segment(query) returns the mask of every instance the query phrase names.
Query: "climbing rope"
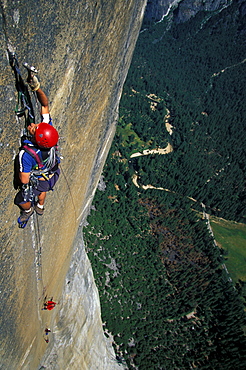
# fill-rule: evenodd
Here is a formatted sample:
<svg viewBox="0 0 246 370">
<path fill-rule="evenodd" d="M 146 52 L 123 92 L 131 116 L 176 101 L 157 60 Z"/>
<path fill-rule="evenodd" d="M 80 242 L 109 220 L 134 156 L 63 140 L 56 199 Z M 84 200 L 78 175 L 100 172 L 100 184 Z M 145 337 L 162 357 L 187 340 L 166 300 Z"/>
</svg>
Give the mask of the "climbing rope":
<svg viewBox="0 0 246 370">
<path fill-rule="evenodd" d="M 65 174 L 61 165 L 60 163 L 59 167 L 61 170 L 61 172 L 66 182 L 69 194 L 70 194 L 72 206 L 73 206 L 74 212 L 75 222 L 77 221 L 76 214 L 76 209 L 72 194 L 71 189 L 69 185 L 69 183 Z"/>
<path fill-rule="evenodd" d="M 41 244 L 40 229 L 39 224 L 38 217 L 39 216 L 35 215 L 36 222 L 34 222 L 35 233 L 37 242 L 37 246 L 36 251 L 37 254 L 36 265 L 41 268 L 39 269 L 40 273 L 38 276 L 38 278 L 42 283 L 43 289 L 44 287 L 43 281 L 42 266 L 42 249 Z"/>
</svg>

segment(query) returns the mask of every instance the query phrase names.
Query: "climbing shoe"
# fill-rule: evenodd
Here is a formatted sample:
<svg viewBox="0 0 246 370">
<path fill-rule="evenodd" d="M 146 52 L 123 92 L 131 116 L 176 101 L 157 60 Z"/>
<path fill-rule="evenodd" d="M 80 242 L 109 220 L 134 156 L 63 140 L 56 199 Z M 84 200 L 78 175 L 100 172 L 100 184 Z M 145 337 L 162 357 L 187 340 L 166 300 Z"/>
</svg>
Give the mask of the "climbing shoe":
<svg viewBox="0 0 246 370">
<path fill-rule="evenodd" d="M 38 204 L 35 204 L 34 207 L 36 213 L 40 216 L 42 216 L 44 212 L 44 208 L 41 208 L 36 205 Z"/>
<path fill-rule="evenodd" d="M 23 210 L 22 210 L 18 219 L 19 224 L 20 223 L 24 223 L 27 222 L 30 217 L 33 214 L 34 210 L 32 206 L 29 211 L 30 212 L 27 212 Z"/>
</svg>

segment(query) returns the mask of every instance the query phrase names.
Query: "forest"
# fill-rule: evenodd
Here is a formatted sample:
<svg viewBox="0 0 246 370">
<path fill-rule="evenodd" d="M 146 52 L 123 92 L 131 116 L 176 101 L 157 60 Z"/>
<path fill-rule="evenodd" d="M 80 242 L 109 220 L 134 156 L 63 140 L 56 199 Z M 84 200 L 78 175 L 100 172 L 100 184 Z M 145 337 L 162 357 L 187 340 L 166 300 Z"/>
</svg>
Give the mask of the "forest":
<svg viewBox="0 0 246 370">
<path fill-rule="evenodd" d="M 169 26 L 168 20 L 155 24 L 144 25 L 137 44 L 120 103 L 120 116 L 117 129 L 87 221 L 83 231 L 87 253 L 91 261 L 100 296 L 105 335 L 113 334 L 117 362 L 126 364 L 129 369 L 149 370 L 194 369 L 244 369 L 246 362 L 245 318 L 244 301 L 225 268 L 223 250 L 216 246 L 209 230 L 204 212 L 230 220 L 245 222 L 245 103 L 245 19 L 239 11 L 237 3 L 233 2 L 231 6 L 217 14 L 200 13 L 188 22 Z M 168 142 L 173 149 L 167 154 L 158 154 L 158 149 L 167 147 Z M 167 118 L 172 128 L 172 134 L 165 126 Z M 146 149 L 156 151 L 147 155 L 142 155 Z M 133 175 L 137 180 L 137 186 L 133 181 Z"/>
</svg>

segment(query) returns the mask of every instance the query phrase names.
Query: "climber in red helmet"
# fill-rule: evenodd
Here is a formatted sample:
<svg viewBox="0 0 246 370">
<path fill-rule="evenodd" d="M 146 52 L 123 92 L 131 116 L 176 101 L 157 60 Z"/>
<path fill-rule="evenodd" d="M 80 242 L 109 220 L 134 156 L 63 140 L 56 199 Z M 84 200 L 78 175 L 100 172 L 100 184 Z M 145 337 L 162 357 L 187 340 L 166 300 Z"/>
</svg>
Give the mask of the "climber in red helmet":
<svg viewBox="0 0 246 370">
<path fill-rule="evenodd" d="M 57 130 L 53 127 L 51 117 L 49 112 L 48 99 L 46 95 L 40 87 L 40 83 L 37 77 L 29 71 L 27 81 L 32 91 L 36 92 L 37 98 L 41 106 L 41 124 L 30 123 L 27 127 L 28 132 L 22 143 L 19 155 L 19 178 L 21 183 L 20 190 L 16 195 L 14 203 L 20 207 L 20 216 L 18 219 L 19 224 L 25 223 L 35 210 L 38 215 L 43 215 L 44 209 L 44 204 L 47 191 L 52 190 L 59 177 L 60 171 L 58 167 L 60 161 L 57 151 L 57 144 L 59 137 Z M 34 202 L 36 196 L 38 202 Z"/>
</svg>

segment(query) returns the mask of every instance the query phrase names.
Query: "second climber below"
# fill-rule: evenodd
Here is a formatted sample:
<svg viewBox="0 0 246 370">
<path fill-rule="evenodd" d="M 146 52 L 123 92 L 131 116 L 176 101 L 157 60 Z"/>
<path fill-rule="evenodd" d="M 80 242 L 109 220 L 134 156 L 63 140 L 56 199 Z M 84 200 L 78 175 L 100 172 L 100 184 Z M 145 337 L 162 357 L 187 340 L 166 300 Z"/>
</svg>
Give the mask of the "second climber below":
<svg viewBox="0 0 246 370">
<path fill-rule="evenodd" d="M 14 203 L 20 207 L 20 216 L 18 220 L 20 224 L 26 222 L 35 210 L 38 215 L 43 215 L 45 198 L 48 191 L 52 190 L 58 179 L 60 173 L 59 164 L 60 160 L 57 151 L 57 145 L 59 137 L 57 130 L 53 127 L 51 117 L 49 111 L 48 99 L 46 95 L 40 87 L 40 83 L 37 77 L 29 72 L 27 81 L 32 91 L 36 92 L 37 98 L 41 106 L 41 121 L 39 124 L 31 123 L 27 126 L 27 134 L 22 141 L 22 145 L 19 154 L 19 171 L 20 189 L 15 198 Z M 37 202 L 34 202 L 36 196 Z"/>
</svg>

